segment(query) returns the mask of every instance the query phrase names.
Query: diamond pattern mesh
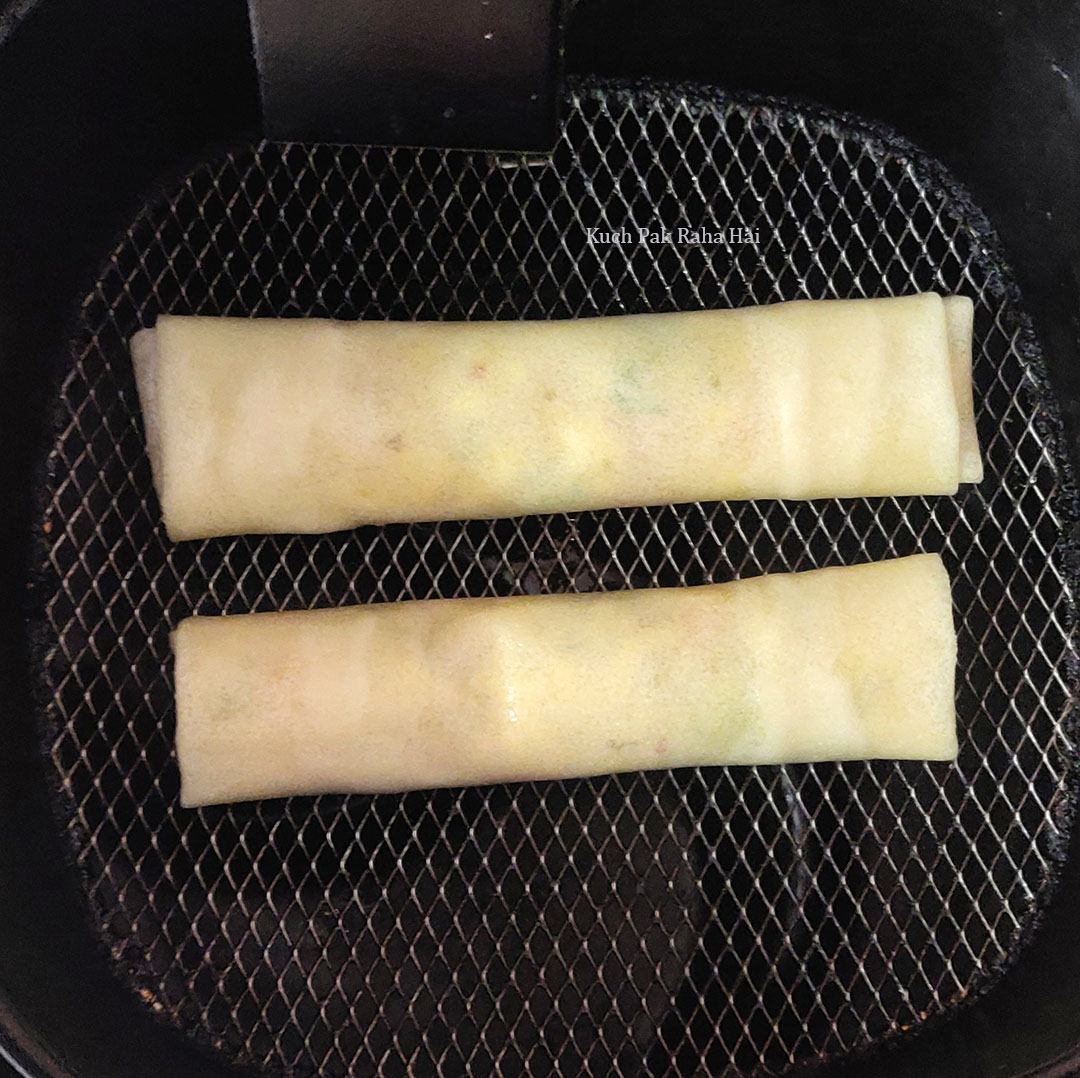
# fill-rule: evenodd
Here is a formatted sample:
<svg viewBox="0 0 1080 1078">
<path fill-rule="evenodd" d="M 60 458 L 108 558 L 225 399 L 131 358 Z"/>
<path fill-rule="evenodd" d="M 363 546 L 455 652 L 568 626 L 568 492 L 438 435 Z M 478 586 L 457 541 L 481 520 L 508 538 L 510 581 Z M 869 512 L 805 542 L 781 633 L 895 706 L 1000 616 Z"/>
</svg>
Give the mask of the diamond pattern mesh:
<svg viewBox="0 0 1080 1078">
<path fill-rule="evenodd" d="M 852 1050 L 941 1014 L 987 985 L 1030 930 L 1062 852 L 1076 752 L 1065 718 L 1076 669 L 1070 638 L 1074 608 L 1066 576 L 1067 483 L 1036 350 L 985 225 L 932 162 L 883 135 L 837 118 L 682 88 L 574 85 L 559 146 L 546 163 L 459 152 L 258 145 L 226 153 L 155 195 L 122 236 L 83 306 L 60 396 L 43 510 L 48 650 L 42 674 L 52 700 L 45 726 L 58 781 L 58 811 L 82 873 L 92 915 L 119 972 L 157 1013 L 245 1067 L 297 1075 L 510 1074 L 771 1073 Z M 954 498 L 689 505 L 371 529 L 321 536 L 241 537 L 175 545 L 166 542 L 152 486 L 125 341 L 160 312 L 382 318 L 532 318 L 724 306 L 793 298 L 895 294 L 932 288 L 976 299 L 976 394 L 988 479 Z M 318 797 L 185 811 L 178 807 L 168 631 L 182 616 L 431 597 L 682 585 L 916 552 L 942 550 L 953 577 L 960 660 L 956 692 L 962 745 L 957 766 L 886 762 L 681 771 L 373 797 Z M 724 246 L 590 244 L 587 227 L 757 228 L 757 242 Z"/>
</svg>

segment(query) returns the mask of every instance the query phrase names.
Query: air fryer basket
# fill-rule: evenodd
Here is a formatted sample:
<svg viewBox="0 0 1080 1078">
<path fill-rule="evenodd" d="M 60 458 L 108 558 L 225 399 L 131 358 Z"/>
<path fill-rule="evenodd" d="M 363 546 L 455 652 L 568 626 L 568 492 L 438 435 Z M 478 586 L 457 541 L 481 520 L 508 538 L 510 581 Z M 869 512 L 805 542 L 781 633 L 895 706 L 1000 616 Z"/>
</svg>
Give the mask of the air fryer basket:
<svg viewBox="0 0 1080 1078">
<path fill-rule="evenodd" d="M 890 136 L 829 116 L 681 87 L 584 85 L 571 91 L 562 138 L 550 162 L 494 158 L 482 153 L 258 145 L 201 166 L 149 202 L 111 253 L 83 309 L 62 389 L 42 515 L 43 689 L 61 820 L 88 891 L 92 916 L 122 975 L 156 1012 L 239 1061 L 302 1074 L 435 1072 L 629 1074 L 669 1068 L 755 1074 L 852 1050 L 940 1015 L 986 986 L 1030 932 L 1063 851 L 1076 763 L 1063 723 L 1072 680 L 1066 528 L 1074 518 L 1070 483 L 1037 349 L 988 226 L 935 165 Z M 954 498 L 678 506 L 493 521 L 391 527 L 316 537 L 254 537 L 170 545 L 151 486 L 126 341 L 160 312 L 358 318 L 561 317 L 737 305 L 791 298 L 896 294 L 928 289 L 969 294 L 977 301 L 975 383 L 988 479 Z M 957 698 L 962 744 L 958 765 L 891 763 L 698 770 L 387 797 L 297 799 L 194 811 L 178 808 L 167 631 L 181 616 L 420 598 L 691 584 L 941 549 L 953 574 L 960 657 Z M 596 244 L 587 232 L 660 224 L 734 235 L 735 243 Z"/>
<path fill-rule="evenodd" d="M 1067 441 L 1040 347 L 999 239 L 961 186 L 932 158 L 886 128 L 807 104 L 684 82 L 572 79 L 560 139 L 551 160 L 450 151 L 240 143 L 200 152 L 156 186 L 80 290 L 86 299 L 56 333 L 54 377 L 36 401 L 45 423 L 29 514 L 28 683 L 34 694 L 31 735 L 8 755 L 29 789 L 0 834 L 0 899 L 40 886 L 42 909 L 16 916 L 64 926 L 39 954 L 69 947 L 71 985 L 54 979 L 55 1000 L 32 995 L 34 971 L 9 964 L 0 979 L 0 1005 L 18 1056 L 53 1074 L 618 1074 L 661 1073 L 922 1072 L 1020 1073 L 1017 1039 L 992 1044 L 994 1007 L 1017 1010 L 1022 976 L 1060 925 L 1055 911 L 1076 888 L 1070 848 L 1077 761 L 1071 708 L 1078 670 L 1074 645 L 1078 518 Z M 954 498 L 704 504 L 169 544 L 152 489 L 126 341 L 159 313 L 438 319 L 545 318 L 739 305 L 802 297 L 891 295 L 933 289 L 975 299 L 975 400 L 988 478 Z M 961 751 L 956 766 L 913 762 L 690 770 L 376 797 L 294 799 L 189 811 L 178 807 L 168 629 L 186 614 L 310 607 L 427 597 L 683 585 L 913 553 L 940 549 L 953 577 Z M 665 225 L 672 242 L 605 246 L 587 231 Z M 705 246 L 677 236 L 679 228 L 746 231 Z M 70 990 L 86 997 L 84 1015 L 56 1010 Z M 39 841 L 21 864 L 7 852 L 19 838 Z M 67 862 L 78 885 L 72 907 L 62 907 Z M 15 955 L 33 936 L 15 930 L 2 943 Z"/>
</svg>

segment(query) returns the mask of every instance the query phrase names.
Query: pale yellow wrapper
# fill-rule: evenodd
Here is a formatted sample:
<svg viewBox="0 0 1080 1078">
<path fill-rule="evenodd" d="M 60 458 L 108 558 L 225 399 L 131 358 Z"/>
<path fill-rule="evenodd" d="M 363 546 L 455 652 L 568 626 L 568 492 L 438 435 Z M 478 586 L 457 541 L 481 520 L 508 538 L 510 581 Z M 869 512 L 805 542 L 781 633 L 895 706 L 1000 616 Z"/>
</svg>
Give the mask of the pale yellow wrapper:
<svg viewBox="0 0 1080 1078">
<path fill-rule="evenodd" d="M 948 576 L 938 555 L 920 555 L 878 563 L 776 575 L 705 587 L 529 597 L 419 601 L 318 611 L 188 618 L 174 632 L 178 752 L 185 806 L 297 794 L 392 791 L 686 766 L 888 758 L 953 759 L 957 750 L 954 698 L 955 639 Z"/>
<path fill-rule="evenodd" d="M 154 479 L 168 533 L 176 540 L 228 534 L 332 531 L 370 523 L 488 517 L 703 500 L 956 493 L 959 482 L 981 476 L 971 400 L 971 300 L 925 294 L 903 298 L 796 302 L 729 310 L 539 322 L 405 323 L 163 316 L 133 338 L 132 349 Z"/>
</svg>

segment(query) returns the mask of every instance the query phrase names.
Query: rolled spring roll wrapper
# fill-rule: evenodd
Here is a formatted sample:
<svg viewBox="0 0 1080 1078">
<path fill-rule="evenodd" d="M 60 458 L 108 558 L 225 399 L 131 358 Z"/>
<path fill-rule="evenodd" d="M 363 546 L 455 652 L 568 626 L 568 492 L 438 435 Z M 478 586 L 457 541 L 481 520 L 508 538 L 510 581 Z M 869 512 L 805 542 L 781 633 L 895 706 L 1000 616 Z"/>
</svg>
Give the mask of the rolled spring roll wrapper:
<svg viewBox="0 0 1080 1078">
<path fill-rule="evenodd" d="M 952 759 L 957 751 L 954 705 L 955 640 L 947 573 L 936 554 L 693 588 L 491 599 L 432 600 L 318 611 L 188 618 L 173 633 L 182 802 L 187 806 L 297 794 L 390 791 L 684 766 L 884 758 Z"/>
<path fill-rule="evenodd" d="M 731 310 L 538 322 L 420 323 L 161 317 L 155 329 L 137 332 L 132 347 L 153 473 L 168 532 L 174 540 L 236 533 L 319 532 L 372 523 L 481 517 L 697 500 L 955 493 L 962 477 L 960 395 L 970 403 L 970 339 L 950 341 L 942 297 L 926 294 L 892 299 L 795 302 Z"/>
</svg>

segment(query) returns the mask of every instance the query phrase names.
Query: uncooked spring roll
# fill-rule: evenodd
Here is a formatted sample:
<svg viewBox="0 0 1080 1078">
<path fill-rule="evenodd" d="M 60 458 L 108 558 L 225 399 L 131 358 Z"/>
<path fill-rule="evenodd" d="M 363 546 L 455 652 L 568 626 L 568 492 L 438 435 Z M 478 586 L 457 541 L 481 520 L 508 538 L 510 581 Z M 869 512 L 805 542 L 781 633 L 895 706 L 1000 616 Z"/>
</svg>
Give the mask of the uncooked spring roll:
<svg viewBox="0 0 1080 1078">
<path fill-rule="evenodd" d="M 767 763 L 875 758 L 952 759 L 957 751 L 954 704 L 955 639 L 947 572 L 936 554 L 775 576 L 700 587 L 570 595 L 418 601 L 315 611 L 194 617 L 182 621 L 173 635 L 177 716 L 176 738 L 185 806 L 300 794 L 392 791 L 697 765 Z"/>
<path fill-rule="evenodd" d="M 405 323 L 163 316 L 133 338 L 132 349 L 153 474 L 168 534 L 176 540 L 227 534 L 330 531 L 369 523 L 485 517 L 700 500 L 956 493 L 959 483 L 981 477 L 971 401 L 971 300 L 925 294 L 891 299 L 794 302 L 730 310 L 537 322 Z"/>
</svg>

